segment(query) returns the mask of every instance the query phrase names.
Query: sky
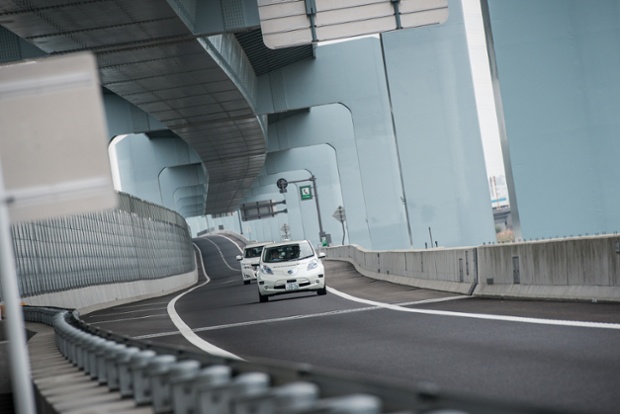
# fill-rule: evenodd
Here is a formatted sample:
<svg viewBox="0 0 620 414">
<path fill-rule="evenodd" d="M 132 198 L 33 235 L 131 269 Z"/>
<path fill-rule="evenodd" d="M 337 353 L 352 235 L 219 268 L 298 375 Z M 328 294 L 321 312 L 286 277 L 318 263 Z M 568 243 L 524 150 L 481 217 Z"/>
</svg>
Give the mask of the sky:
<svg viewBox="0 0 620 414">
<path fill-rule="evenodd" d="M 500 143 L 499 132 L 495 108 L 484 33 L 479 0 L 461 0 L 463 4 L 463 11 L 469 49 L 473 80 L 479 119 L 480 129 L 488 177 L 505 175 Z"/>
</svg>

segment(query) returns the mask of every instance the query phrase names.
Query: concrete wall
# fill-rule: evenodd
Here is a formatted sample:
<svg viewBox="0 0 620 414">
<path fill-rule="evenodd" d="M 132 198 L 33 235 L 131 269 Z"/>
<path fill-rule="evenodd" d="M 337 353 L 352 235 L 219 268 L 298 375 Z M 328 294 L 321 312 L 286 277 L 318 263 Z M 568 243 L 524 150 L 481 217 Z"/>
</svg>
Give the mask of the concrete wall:
<svg viewBox="0 0 620 414">
<path fill-rule="evenodd" d="M 620 301 L 620 236 L 615 235 L 483 246 L 454 249 L 433 249 L 418 251 L 371 251 L 355 246 L 340 246 L 325 249 L 328 259 L 349 261 L 365 276 L 400 284 L 438 290 L 470 294 L 483 297 L 503 297 L 560 300 L 575 300 Z"/>
<path fill-rule="evenodd" d="M 352 263 L 361 274 L 374 279 L 388 281 L 393 283 L 429 289 L 453 292 L 463 294 L 471 294 L 476 284 L 476 248 L 435 249 L 420 251 L 401 250 L 397 251 L 370 251 L 358 246 L 349 246 L 330 247 L 324 249 L 329 260 L 343 260 Z"/>
<path fill-rule="evenodd" d="M 604 236 L 499 245 L 478 247 L 478 265 L 479 283 L 474 294 L 481 296 L 527 297 L 545 299 L 563 299 L 608 300 L 620 301 L 620 236 Z"/>
</svg>

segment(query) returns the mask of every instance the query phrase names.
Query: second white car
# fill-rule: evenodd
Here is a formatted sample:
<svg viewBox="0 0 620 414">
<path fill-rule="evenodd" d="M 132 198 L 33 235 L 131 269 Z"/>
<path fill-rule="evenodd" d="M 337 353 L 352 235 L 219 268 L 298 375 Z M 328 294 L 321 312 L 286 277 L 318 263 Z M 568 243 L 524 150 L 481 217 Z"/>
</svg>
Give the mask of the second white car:
<svg viewBox="0 0 620 414">
<path fill-rule="evenodd" d="M 245 245 L 243 250 L 243 254 L 236 256 L 236 260 L 240 262 L 242 278 L 244 284 L 250 284 L 252 280 L 256 280 L 256 273 L 257 275 L 261 255 L 265 245 L 272 242 L 261 242 L 259 243 L 253 243 Z"/>
</svg>

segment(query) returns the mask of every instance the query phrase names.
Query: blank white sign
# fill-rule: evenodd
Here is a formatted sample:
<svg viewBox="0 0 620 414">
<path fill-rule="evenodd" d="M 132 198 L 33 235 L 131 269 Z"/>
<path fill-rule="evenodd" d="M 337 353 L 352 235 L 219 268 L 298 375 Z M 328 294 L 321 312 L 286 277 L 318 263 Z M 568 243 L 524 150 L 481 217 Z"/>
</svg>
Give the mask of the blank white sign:
<svg viewBox="0 0 620 414">
<path fill-rule="evenodd" d="M 388 0 L 258 0 L 259 12 L 264 43 L 268 47 L 274 49 L 371 34 L 443 23 L 448 19 L 448 0 L 401 0 L 395 3 Z"/>
<path fill-rule="evenodd" d="M 0 163 L 11 222 L 27 221 L 112 208 L 117 206 L 117 196 L 113 187 L 107 150 L 108 138 L 96 60 L 89 52 L 0 65 Z"/>
</svg>

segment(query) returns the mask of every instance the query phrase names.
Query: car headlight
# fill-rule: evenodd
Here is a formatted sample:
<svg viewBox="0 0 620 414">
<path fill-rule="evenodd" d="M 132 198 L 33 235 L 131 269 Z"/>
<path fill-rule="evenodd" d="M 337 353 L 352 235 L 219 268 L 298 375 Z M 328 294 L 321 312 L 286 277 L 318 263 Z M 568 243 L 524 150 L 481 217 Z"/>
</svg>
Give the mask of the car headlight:
<svg viewBox="0 0 620 414">
<path fill-rule="evenodd" d="M 273 271 L 272 270 L 269 266 L 265 265 L 262 265 L 260 268 L 261 272 L 267 274 L 273 275 Z"/>
<path fill-rule="evenodd" d="M 314 260 L 310 261 L 307 267 L 307 271 L 313 270 L 313 269 L 317 268 L 319 264 L 317 260 L 316 259 L 312 259 Z"/>
</svg>

